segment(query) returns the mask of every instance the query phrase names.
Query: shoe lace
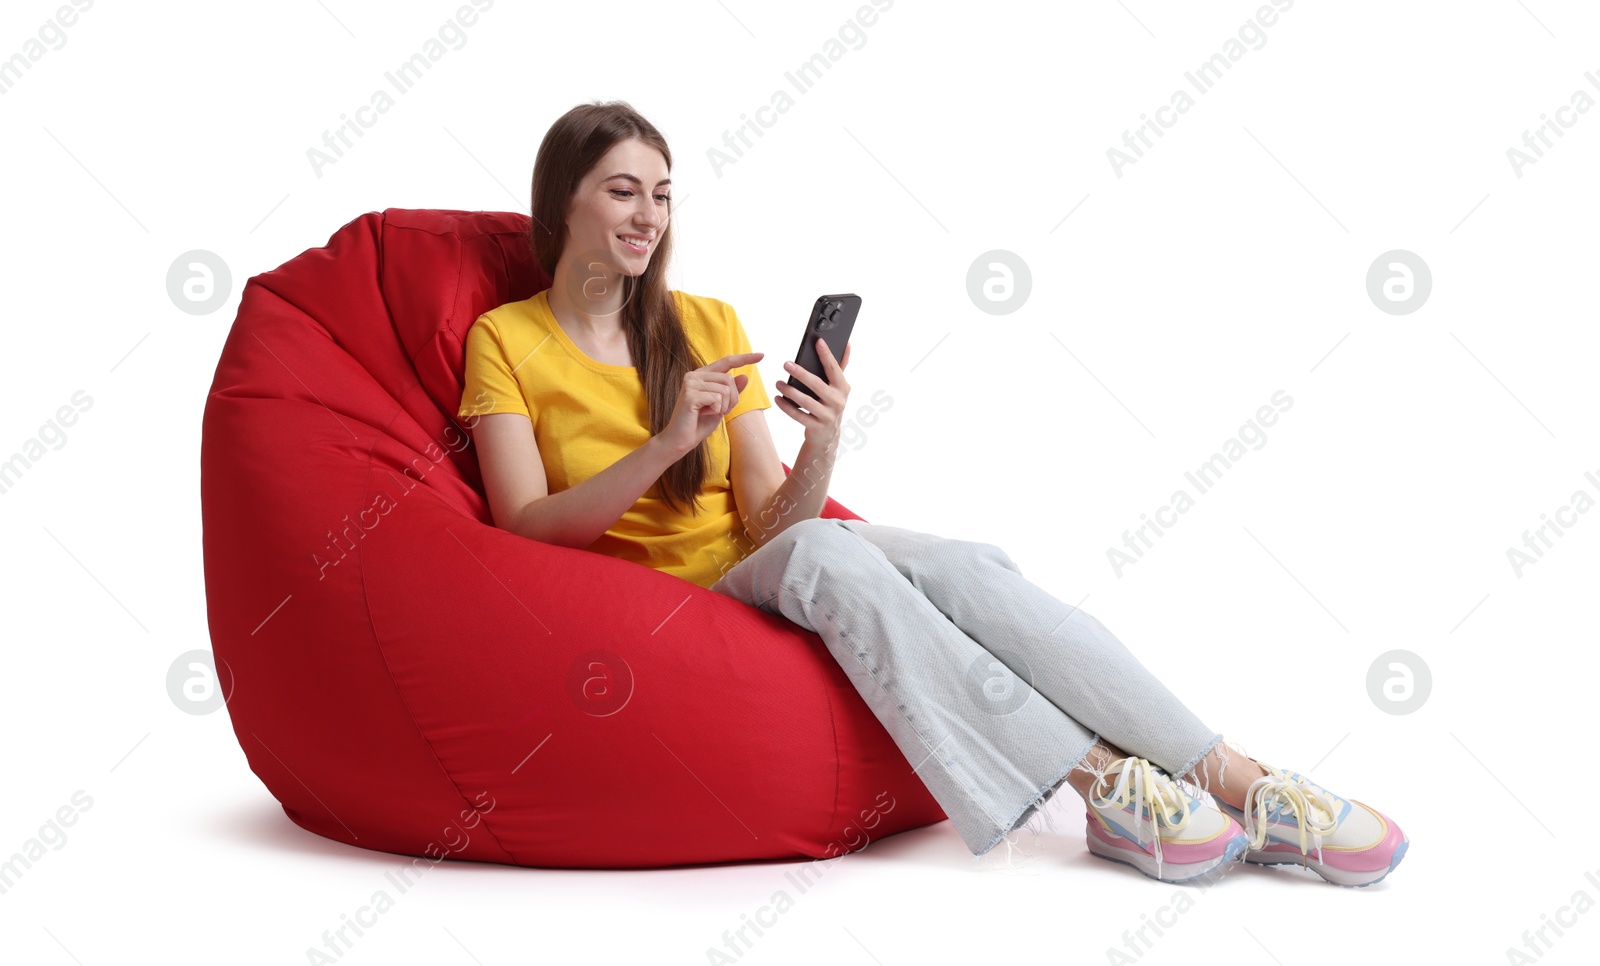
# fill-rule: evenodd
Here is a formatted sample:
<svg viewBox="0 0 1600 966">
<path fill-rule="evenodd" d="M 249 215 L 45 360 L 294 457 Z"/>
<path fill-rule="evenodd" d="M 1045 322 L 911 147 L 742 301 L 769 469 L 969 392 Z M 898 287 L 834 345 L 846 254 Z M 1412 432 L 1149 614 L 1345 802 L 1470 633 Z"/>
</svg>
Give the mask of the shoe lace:
<svg viewBox="0 0 1600 966">
<path fill-rule="evenodd" d="M 1090 790 L 1090 802 L 1098 807 L 1123 807 L 1132 802 L 1136 822 L 1148 821 L 1159 878 L 1162 862 L 1161 831 L 1163 827 L 1173 832 L 1181 830 L 1190 823 L 1189 797 L 1172 778 L 1145 759 L 1127 756 L 1111 762 L 1097 778 Z M 1109 784 L 1107 776 L 1116 771 L 1121 772 L 1109 794 L 1102 794 L 1101 788 Z"/>
<path fill-rule="evenodd" d="M 1310 853 L 1308 835 L 1314 841 L 1318 860 L 1322 861 L 1322 839 L 1337 830 L 1337 812 L 1328 794 L 1307 784 L 1303 778 L 1292 778 L 1270 765 L 1264 765 L 1267 774 L 1253 782 L 1247 790 L 1245 798 L 1245 829 L 1251 850 L 1262 849 L 1266 843 L 1270 812 L 1280 805 L 1296 817 L 1303 859 Z"/>
</svg>

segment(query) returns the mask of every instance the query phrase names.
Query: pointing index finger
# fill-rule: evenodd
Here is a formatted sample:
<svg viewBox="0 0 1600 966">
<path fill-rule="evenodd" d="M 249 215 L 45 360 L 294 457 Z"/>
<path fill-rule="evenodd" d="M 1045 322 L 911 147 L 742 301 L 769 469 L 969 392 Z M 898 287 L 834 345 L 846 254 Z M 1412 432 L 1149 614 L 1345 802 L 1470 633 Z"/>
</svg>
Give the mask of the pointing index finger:
<svg viewBox="0 0 1600 966">
<path fill-rule="evenodd" d="M 730 354 L 708 364 L 705 368 L 713 371 L 726 372 L 731 369 L 751 364 L 763 357 L 765 353 L 756 351 L 746 353 Z"/>
</svg>

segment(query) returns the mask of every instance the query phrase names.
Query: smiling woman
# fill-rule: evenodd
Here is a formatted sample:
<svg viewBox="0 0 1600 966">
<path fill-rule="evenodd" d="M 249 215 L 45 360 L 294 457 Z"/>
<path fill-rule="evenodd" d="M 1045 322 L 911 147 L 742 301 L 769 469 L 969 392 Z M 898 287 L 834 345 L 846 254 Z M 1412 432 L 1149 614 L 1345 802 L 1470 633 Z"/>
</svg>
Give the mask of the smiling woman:
<svg viewBox="0 0 1600 966">
<path fill-rule="evenodd" d="M 977 857 L 1032 820 L 1064 784 L 1086 799 L 1088 850 L 1164 881 L 1187 882 L 1239 858 L 1270 865 L 1300 859 L 1331 883 L 1366 886 L 1386 876 L 1406 851 L 1406 836 L 1386 816 L 1291 773 L 1240 755 L 1230 771 L 1227 745 L 1094 618 L 1036 586 L 997 545 L 821 514 L 847 419 L 849 346 L 837 360 L 823 337 L 816 340 L 822 374 L 785 363 L 797 385 L 779 380 L 775 408 L 760 381 L 756 353 L 730 305 L 665 287 L 671 248 L 671 154 L 659 131 L 624 102 L 580 105 L 557 120 L 540 144 L 532 184 L 531 250 L 552 284 L 528 298 L 478 316 L 466 337 L 466 371 L 459 416 L 478 415 L 474 438 L 494 525 L 534 540 L 616 556 L 679 577 L 814 632 Z M 595 680 L 608 699 L 632 685 L 628 664 L 607 650 L 580 653 L 574 679 L 585 694 Z M 786 475 L 764 421 L 767 407 L 804 426 L 804 442 Z M 656 627 L 696 598 L 691 592 Z M 754 682 L 761 667 L 740 665 Z"/>
<path fill-rule="evenodd" d="M 667 289 L 665 278 L 672 247 L 670 153 L 656 129 L 625 105 L 580 105 L 551 127 L 539 149 L 534 168 L 531 250 L 553 283 L 532 297 L 489 310 L 477 319 L 466 337 L 466 371 L 459 416 L 478 416 L 473 432 L 495 525 L 525 537 L 628 559 L 707 587 L 755 545 L 743 521 L 775 492 L 784 476 L 775 449 L 764 432 L 751 437 L 766 447 L 741 453 L 746 507 L 735 501 L 733 420 L 773 404 L 754 365 L 759 358 L 732 307 L 716 299 Z"/>
<path fill-rule="evenodd" d="M 629 504 L 604 520 L 597 513 L 612 514 L 611 503 L 583 505 L 562 515 L 558 496 L 592 488 L 616 467 L 660 438 L 648 430 L 650 419 L 639 372 L 625 357 L 628 342 L 568 332 L 552 311 L 557 289 L 546 289 L 528 299 L 502 305 L 480 316 L 468 333 L 466 347 L 467 379 L 458 416 L 475 421 L 478 455 L 496 524 L 523 536 L 618 557 L 679 576 L 704 588 L 751 549 L 737 505 L 731 477 L 731 441 L 727 426 L 744 414 L 772 406 L 757 376 L 702 443 L 705 461 L 693 508 L 672 505 L 658 479 L 630 483 L 643 491 L 622 493 Z M 692 351 L 702 358 L 722 358 L 749 353 L 749 341 L 732 307 L 717 299 L 674 291 L 673 304 Z M 542 502 L 554 512 L 537 518 L 527 510 Z M 505 420 L 512 432 L 498 437 L 493 421 Z M 598 351 L 599 344 L 616 345 L 615 353 Z"/>
</svg>

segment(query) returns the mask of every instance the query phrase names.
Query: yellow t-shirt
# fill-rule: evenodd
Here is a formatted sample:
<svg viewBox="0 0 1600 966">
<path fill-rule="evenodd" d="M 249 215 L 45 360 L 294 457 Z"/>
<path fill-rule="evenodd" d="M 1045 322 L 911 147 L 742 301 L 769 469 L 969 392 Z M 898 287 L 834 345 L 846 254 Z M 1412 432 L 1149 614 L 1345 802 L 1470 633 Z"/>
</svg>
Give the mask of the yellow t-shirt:
<svg viewBox="0 0 1600 966">
<path fill-rule="evenodd" d="M 458 417 L 467 421 L 477 414 L 512 412 L 529 416 L 551 493 L 561 492 L 604 470 L 649 440 L 648 407 L 637 367 L 601 363 L 585 355 L 552 316 L 547 289 L 526 300 L 504 304 L 478 317 L 465 339 L 465 379 Z M 653 484 L 623 516 L 586 549 L 640 563 L 707 588 L 754 549 L 739 518 L 729 477 L 730 453 L 727 423 L 748 411 L 773 405 L 755 363 L 730 370 L 749 377 L 736 405 L 708 437 L 710 464 L 697 515 L 672 512 L 659 498 L 659 482 Z M 729 354 L 751 351 L 750 341 L 732 307 L 720 300 L 672 291 L 688 338 L 706 364 Z"/>
</svg>

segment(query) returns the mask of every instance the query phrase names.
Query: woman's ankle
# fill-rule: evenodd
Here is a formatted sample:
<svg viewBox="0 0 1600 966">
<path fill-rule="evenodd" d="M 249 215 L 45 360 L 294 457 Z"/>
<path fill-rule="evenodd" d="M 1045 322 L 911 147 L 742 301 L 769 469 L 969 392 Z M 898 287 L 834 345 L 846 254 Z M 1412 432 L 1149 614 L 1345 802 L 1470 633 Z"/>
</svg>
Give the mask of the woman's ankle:
<svg viewBox="0 0 1600 966">
<path fill-rule="evenodd" d="M 1098 779 L 1096 773 L 1087 769 L 1081 761 L 1067 776 L 1066 783 L 1083 798 L 1086 804 L 1090 803 L 1090 799 L 1094 785 Z"/>
<path fill-rule="evenodd" d="M 1084 800 L 1086 804 L 1092 804 L 1091 797 L 1094 787 L 1109 765 L 1118 758 L 1123 757 L 1117 749 L 1102 742 L 1097 743 L 1091 747 L 1068 774 L 1066 781 Z"/>
<path fill-rule="evenodd" d="M 1246 792 L 1252 782 L 1266 774 L 1261 765 L 1236 746 L 1231 746 L 1224 740 L 1213 747 L 1187 777 L 1188 781 L 1235 809 L 1243 809 Z"/>
</svg>

